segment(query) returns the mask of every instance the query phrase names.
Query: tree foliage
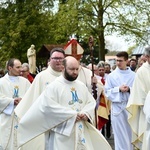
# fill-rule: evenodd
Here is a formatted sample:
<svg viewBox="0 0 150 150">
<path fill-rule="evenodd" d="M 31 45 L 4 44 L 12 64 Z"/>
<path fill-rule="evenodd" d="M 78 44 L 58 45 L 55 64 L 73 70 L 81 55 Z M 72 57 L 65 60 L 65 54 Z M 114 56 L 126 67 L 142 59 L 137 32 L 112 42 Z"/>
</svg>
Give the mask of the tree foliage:
<svg viewBox="0 0 150 150">
<path fill-rule="evenodd" d="M 138 42 L 147 43 L 148 32 L 150 19 L 149 13 L 149 9 L 150 3 L 148 0 L 110 0 L 61 0 L 57 1 L 49 0 L 38 0 L 34 1 L 26 0 L 6 0 L 6 3 L 1 3 L 0 10 L 0 49 L 1 55 L 0 60 L 3 64 L 8 58 L 12 57 L 16 57 L 24 61 L 27 59 L 26 54 L 27 49 L 29 48 L 31 44 L 35 44 L 36 48 L 39 49 L 42 45 L 46 43 L 55 44 L 68 43 L 69 38 L 72 34 L 76 35 L 78 41 L 84 48 L 85 52 L 85 59 L 90 54 L 88 46 L 88 40 L 91 35 L 94 37 L 94 57 L 97 59 L 94 61 L 104 60 L 107 52 L 105 45 L 105 35 L 113 35 L 114 33 L 121 36 L 127 36 L 127 39 Z M 56 1 L 58 4 L 58 9 L 56 12 L 55 6 Z"/>
<path fill-rule="evenodd" d="M 9 59 L 11 57 L 16 57 L 23 61 L 26 61 L 27 59 L 26 53 L 28 48 L 33 44 L 38 48 L 46 42 L 50 42 L 51 36 L 49 32 L 49 26 L 51 14 L 51 12 L 47 12 L 44 8 L 48 6 L 47 5 L 51 6 L 53 4 L 49 2 L 47 4 L 46 1 L 37 0 L 31 3 L 31 1 L 29 0 L 23 0 L 25 1 L 20 0 L 16 0 L 16 2 L 11 2 L 9 1 L 2 5 L 0 13 L 1 13 L 0 21 L 1 25 L 0 40 L 0 47 L 1 47 L 0 51 L 2 55 L 1 54 L 0 61 L 5 65 L 5 61 Z"/>
<path fill-rule="evenodd" d="M 129 38 L 126 40 L 131 40 L 131 38 L 135 40 L 137 42 L 147 42 L 147 38 L 146 40 L 145 36 L 147 34 L 147 30 L 149 26 L 149 10 L 150 2 L 141 0 L 136 1 L 122 0 L 83 0 L 85 1 L 77 0 L 68 0 L 68 1 L 64 3 L 59 5 L 59 10 L 57 14 L 56 13 L 57 21 L 61 23 L 58 25 L 63 24 L 59 28 L 60 33 L 65 32 L 63 33 L 67 35 L 73 33 L 77 35 L 79 41 L 88 41 L 88 37 L 92 34 L 95 38 L 95 45 L 98 49 L 98 55 L 99 59 L 104 60 L 105 55 L 107 52 L 105 48 L 105 36 L 107 35 L 111 35 L 114 33 L 119 34 L 117 35 L 123 36 L 127 35 Z"/>
</svg>

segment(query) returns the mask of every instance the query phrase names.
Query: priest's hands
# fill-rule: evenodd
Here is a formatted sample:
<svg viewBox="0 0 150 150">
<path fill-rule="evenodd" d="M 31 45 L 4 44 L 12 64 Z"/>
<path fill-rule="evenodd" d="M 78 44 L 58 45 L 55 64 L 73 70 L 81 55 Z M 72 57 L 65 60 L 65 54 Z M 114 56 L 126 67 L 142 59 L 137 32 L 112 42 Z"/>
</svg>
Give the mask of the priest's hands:
<svg viewBox="0 0 150 150">
<path fill-rule="evenodd" d="M 94 75 L 92 78 L 91 76 L 91 81 L 92 83 L 91 84 L 95 83 L 96 85 L 97 83 L 97 79 Z"/>
<path fill-rule="evenodd" d="M 14 101 L 14 105 L 18 105 L 22 98 L 15 98 Z"/>
<path fill-rule="evenodd" d="M 87 118 L 86 114 L 77 114 L 76 121 L 81 121 L 79 120 L 87 121 L 88 120 L 88 116 Z"/>
</svg>

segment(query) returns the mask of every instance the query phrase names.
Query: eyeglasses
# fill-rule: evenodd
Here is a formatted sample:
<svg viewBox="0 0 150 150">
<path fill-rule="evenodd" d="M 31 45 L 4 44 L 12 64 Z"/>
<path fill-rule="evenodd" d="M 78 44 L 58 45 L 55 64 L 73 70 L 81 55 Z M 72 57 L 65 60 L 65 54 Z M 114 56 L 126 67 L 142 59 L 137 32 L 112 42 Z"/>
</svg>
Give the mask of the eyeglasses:
<svg viewBox="0 0 150 150">
<path fill-rule="evenodd" d="M 118 62 L 123 62 L 125 60 L 115 60 Z"/>
<path fill-rule="evenodd" d="M 53 57 L 50 59 L 53 59 L 55 61 L 63 61 L 64 59 L 65 58 L 57 57 Z"/>
</svg>

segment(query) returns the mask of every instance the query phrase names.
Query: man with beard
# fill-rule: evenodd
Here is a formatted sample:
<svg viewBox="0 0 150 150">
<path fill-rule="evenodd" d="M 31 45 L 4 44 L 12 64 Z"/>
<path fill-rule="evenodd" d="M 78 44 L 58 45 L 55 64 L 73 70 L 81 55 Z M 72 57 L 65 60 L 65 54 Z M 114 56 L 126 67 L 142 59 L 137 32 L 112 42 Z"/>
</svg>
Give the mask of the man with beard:
<svg viewBox="0 0 150 150">
<path fill-rule="evenodd" d="M 111 148 L 107 142 L 103 137 L 99 131 L 95 129 L 93 125 L 94 115 L 94 111 L 96 103 L 94 99 L 90 93 L 85 85 L 81 82 L 77 80 L 79 67 L 79 62 L 74 58 L 69 56 L 64 59 L 63 63 L 64 65 L 63 74 L 50 84 L 30 108 L 20 121 L 18 132 L 18 136 L 19 141 L 18 142 L 20 146 L 39 135 L 45 132 L 46 138 L 45 149 L 48 150 L 60 149 L 71 150 L 85 149 L 88 150 L 98 150 L 100 144 L 102 149 L 110 150 Z"/>
</svg>

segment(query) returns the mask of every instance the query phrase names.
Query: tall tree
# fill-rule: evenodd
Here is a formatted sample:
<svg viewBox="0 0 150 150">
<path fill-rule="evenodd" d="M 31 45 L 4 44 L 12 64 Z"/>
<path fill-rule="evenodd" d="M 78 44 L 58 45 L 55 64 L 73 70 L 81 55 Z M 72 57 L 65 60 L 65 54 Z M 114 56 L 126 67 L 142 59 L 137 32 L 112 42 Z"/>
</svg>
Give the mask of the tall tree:
<svg viewBox="0 0 150 150">
<path fill-rule="evenodd" d="M 26 61 L 26 52 L 31 44 L 35 44 L 36 48 L 38 49 L 45 43 L 65 43 L 69 40 L 69 36 L 75 34 L 79 42 L 83 45 L 85 49 L 85 53 L 89 53 L 87 46 L 89 36 L 93 35 L 95 42 L 95 49 L 94 54 L 96 58 L 98 55 L 98 60 L 104 60 L 107 52 L 105 48 L 105 36 L 115 33 L 119 35 L 129 35 L 129 40 L 132 38 L 133 39 L 147 42 L 147 30 L 149 26 L 149 10 L 150 2 L 147 0 L 143 1 L 143 0 L 134 1 L 124 0 L 59 0 L 58 11 L 56 11 L 53 0 L 38 0 L 34 1 L 26 0 L 6 0 L 6 3 L 0 5 L 0 50 L 1 54 L 0 61 L 2 62 L 6 60 L 10 57 L 14 57 L 15 56 L 19 58 L 23 61 Z"/>
<path fill-rule="evenodd" d="M 144 37 L 147 31 L 147 29 L 149 25 L 148 18 L 149 20 L 149 10 L 150 2 L 147 0 L 143 2 L 143 0 L 134 1 L 124 0 L 83 0 L 85 1 L 77 0 L 69 0 L 64 3 L 59 5 L 59 10 L 57 14 L 56 13 L 57 18 L 58 16 L 57 21 L 63 26 L 59 26 L 59 30 L 61 34 L 69 36 L 67 35 L 73 33 L 74 33 L 78 35 L 78 37 L 82 38 L 85 40 L 92 34 L 96 39 L 96 43 L 98 47 L 99 55 L 99 59 L 104 60 L 105 60 L 105 55 L 107 52 L 105 48 L 105 36 L 107 35 L 111 35 L 114 33 L 116 33 L 123 36 L 128 34 L 130 38 L 137 40 L 141 42 L 146 41 Z M 63 30 L 64 34 L 61 32 Z"/>
<path fill-rule="evenodd" d="M 45 42 L 49 42 L 51 38 L 50 31 L 50 19 L 52 15 L 52 12 L 48 11 L 47 7 L 48 8 L 53 7 L 53 5 L 52 1 L 41 0 L 37 0 L 31 3 L 31 1 L 29 0 L 21 0 L 11 1 L 9 0 L 1 6 L 0 11 L 1 15 L 0 16 L 1 27 L 0 40 L 0 51 L 2 55 L 1 54 L 0 60 L 1 62 L 5 62 L 8 58 L 12 57 L 16 57 L 22 60 L 22 61 L 26 61 L 27 59 L 26 53 L 28 48 L 33 44 L 39 49 Z"/>
</svg>

